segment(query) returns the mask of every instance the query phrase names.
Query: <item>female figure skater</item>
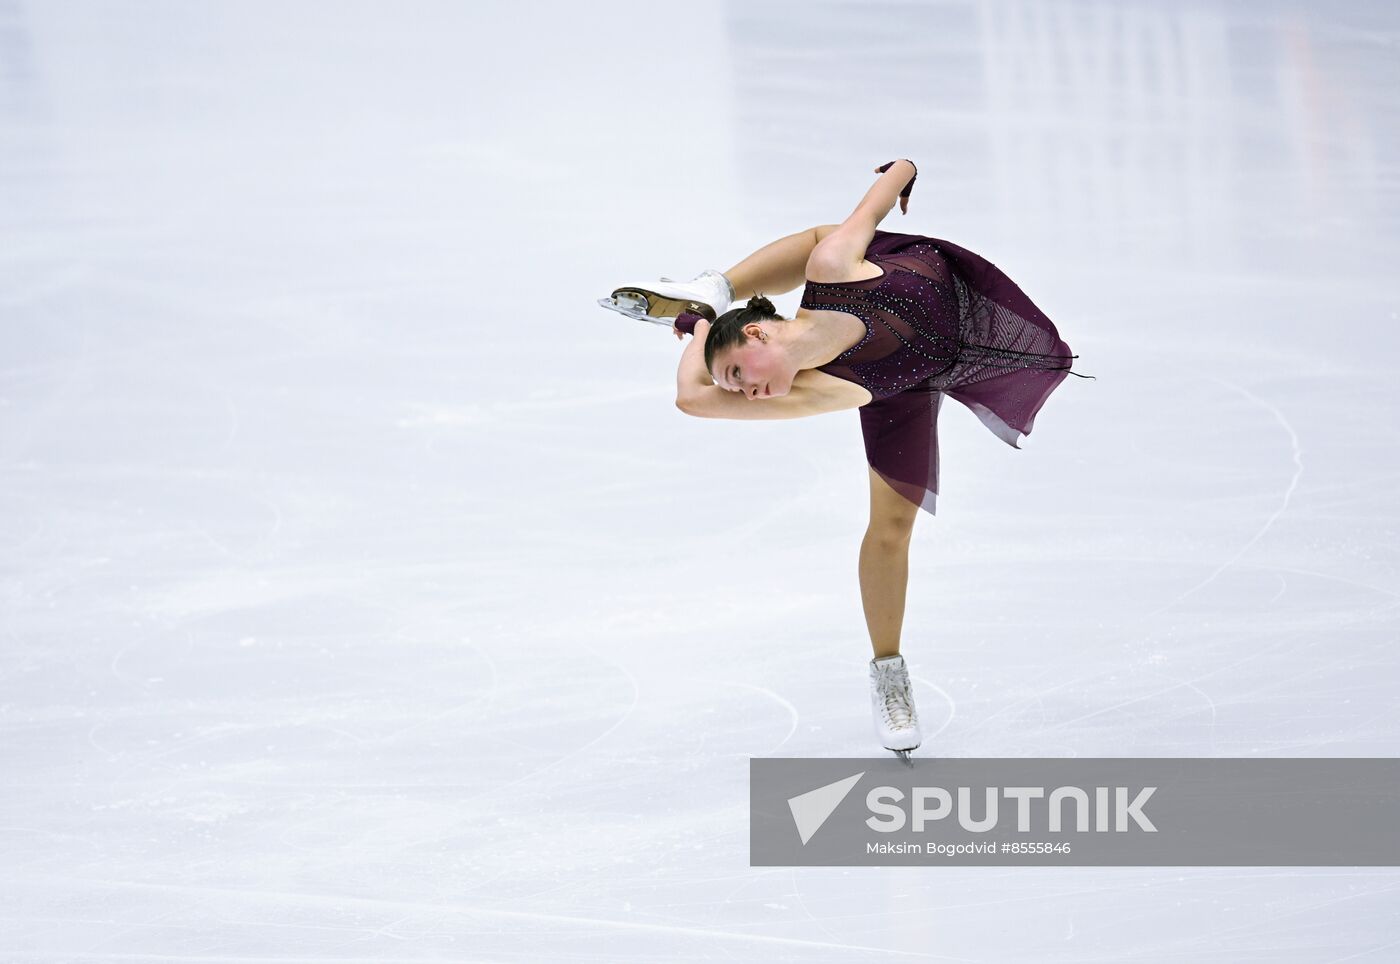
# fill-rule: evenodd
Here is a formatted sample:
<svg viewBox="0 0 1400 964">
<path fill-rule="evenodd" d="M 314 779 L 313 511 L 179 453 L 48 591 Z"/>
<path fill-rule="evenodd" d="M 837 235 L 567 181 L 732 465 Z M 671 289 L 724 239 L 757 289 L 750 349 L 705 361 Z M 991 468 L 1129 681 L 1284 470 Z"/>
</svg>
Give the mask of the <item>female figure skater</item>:
<svg viewBox="0 0 1400 964">
<path fill-rule="evenodd" d="M 897 199 L 904 214 L 918 170 L 904 159 L 874 169 L 882 174 L 844 223 L 815 227 L 772 242 L 722 273 L 710 269 L 684 284 L 670 279 L 620 287 L 601 305 L 694 336 L 680 356 L 676 405 L 689 415 L 713 418 L 792 418 L 851 408 L 859 409 L 869 470 L 870 517 L 859 555 L 859 582 L 873 656 L 868 666 L 876 736 L 906 762 L 922 740 L 905 662 L 899 651 L 908 576 L 908 547 L 919 509 L 934 514 L 938 482 L 937 414 L 945 393 L 963 403 L 995 434 L 1017 449 L 1049 394 L 1065 379 L 1074 357 L 1052 323 L 996 265 L 944 239 L 877 230 Z M 801 304 L 793 319 L 781 318 L 763 293 L 781 293 L 803 286 Z M 747 306 L 729 309 L 740 298 Z"/>
</svg>

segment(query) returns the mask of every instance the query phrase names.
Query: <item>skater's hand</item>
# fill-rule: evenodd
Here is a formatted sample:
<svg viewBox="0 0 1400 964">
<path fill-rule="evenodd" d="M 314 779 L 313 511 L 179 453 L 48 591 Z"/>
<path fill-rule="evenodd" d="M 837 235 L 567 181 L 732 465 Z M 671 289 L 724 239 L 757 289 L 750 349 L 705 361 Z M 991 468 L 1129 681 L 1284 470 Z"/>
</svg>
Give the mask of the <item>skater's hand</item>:
<svg viewBox="0 0 1400 964">
<path fill-rule="evenodd" d="M 683 336 L 687 333 L 679 325 L 682 316 L 678 316 L 673 322 L 673 331 L 679 340 L 683 340 Z M 707 319 L 699 317 L 691 327 L 697 329 L 691 333 L 702 338 L 703 338 L 705 333 L 697 328 L 702 321 L 708 328 L 709 323 Z M 682 315 L 689 314 L 683 311 Z M 693 314 L 689 317 L 695 317 Z"/>
<path fill-rule="evenodd" d="M 911 191 L 917 176 L 917 166 L 907 159 L 900 159 L 910 164 L 915 172 L 903 189 L 898 197 L 901 214 L 907 214 L 908 202 Z M 873 169 L 877 173 L 883 173 L 889 170 L 898 161 L 892 161 Z"/>
</svg>

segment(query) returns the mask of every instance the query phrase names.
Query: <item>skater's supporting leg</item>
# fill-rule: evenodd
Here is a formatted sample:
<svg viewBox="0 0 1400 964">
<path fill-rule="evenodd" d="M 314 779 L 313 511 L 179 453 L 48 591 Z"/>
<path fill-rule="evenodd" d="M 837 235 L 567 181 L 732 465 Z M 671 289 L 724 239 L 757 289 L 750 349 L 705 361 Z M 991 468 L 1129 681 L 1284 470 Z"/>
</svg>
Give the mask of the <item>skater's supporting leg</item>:
<svg viewBox="0 0 1400 964">
<path fill-rule="evenodd" d="M 804 285 L 806 264 L 819 240 L 838 226 L 824 225 L 790 235 L 775 241 L 758 250 L 724 273 L 735 290 L 735 300 L 744 301 L 759 293 L 770 296 L 787 292 Z"/>
<path fill-rule="evenodd" d="M 870 522 L 861 546 L 859 561 L 859 577 L 864 611 L 875 658 L 898 654 L 905 606 L 908 577 L 908 554 L 913 525 L 919 509 L 894 490 L 873 469 L 869 468 L 871 503 Z"/>
</svg>

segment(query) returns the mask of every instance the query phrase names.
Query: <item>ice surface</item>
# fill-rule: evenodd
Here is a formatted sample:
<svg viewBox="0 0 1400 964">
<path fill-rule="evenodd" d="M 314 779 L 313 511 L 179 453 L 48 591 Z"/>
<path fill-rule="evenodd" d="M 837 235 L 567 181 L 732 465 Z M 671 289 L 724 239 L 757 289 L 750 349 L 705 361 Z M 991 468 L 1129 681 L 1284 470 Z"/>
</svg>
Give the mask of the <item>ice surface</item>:
<svg viewBox="0 0 1400 964">
<path fill-rule="evenodd" d="M 959 405 L 943 406 L 940 514 L 916 526 L 904 637 L 931 756 L 1393 756 L 1400 747 L 1397 646 L 1400 16 L 1391 3 L 1058 3 L 728 4 L 0 3 L 0 780 L 0 961 L 1385 961 L 1400 953 L 1395 869 L 1379 868 L 749 868 L 746 769 L 751 756 L 887 756 L 872 740 L 856 557 L 869 497 L 856 413 L 768 422 L 694 420 L 672 405 L 678 344 L 665 330 L 598 309 L 594 300 L 625 280 L 726 268 L 774 237 L 846 217 L 884 160 L 911 156 L 921 171 L 908 214 L 882 226 L 957 241 L 998 263 L 1056 322 L 1094 381 L 1067 378 L 1043 408 L 1024 452 L 1008 448 Z"/>
</svg>

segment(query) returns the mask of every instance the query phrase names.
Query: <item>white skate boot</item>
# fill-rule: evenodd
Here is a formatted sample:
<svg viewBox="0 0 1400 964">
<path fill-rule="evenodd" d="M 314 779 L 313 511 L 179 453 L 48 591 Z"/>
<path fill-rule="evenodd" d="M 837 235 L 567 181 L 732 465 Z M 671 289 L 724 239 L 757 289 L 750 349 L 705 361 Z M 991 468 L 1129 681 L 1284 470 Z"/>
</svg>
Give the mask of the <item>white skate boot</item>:
<svg viewBox="0 0 1400 964">
<path fill-rule="evenodd" d="M 735 296 L 733 287 L 723 273 L 708 269 L 687 283 L 665 278 L 654 281 L 624 285 L 614 290 L 608 298 L 597 300 L 600 305 L 636 319 L 672 327 L 677 316 L 687 311 L 704 317 L 711 322 L 728 310 Z"/>
<path fill-rule="evenodd" d="M 882 746 L 893 751 L 906 763 L 913 766 L 908 753 L 921 744 L 921 734 L 907 669 L 902 654 L 870 660 L 871 701 L 876 732 Z"/>
</svg>

